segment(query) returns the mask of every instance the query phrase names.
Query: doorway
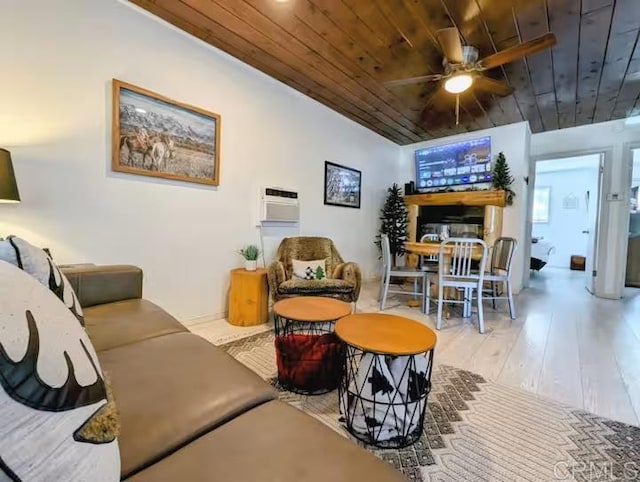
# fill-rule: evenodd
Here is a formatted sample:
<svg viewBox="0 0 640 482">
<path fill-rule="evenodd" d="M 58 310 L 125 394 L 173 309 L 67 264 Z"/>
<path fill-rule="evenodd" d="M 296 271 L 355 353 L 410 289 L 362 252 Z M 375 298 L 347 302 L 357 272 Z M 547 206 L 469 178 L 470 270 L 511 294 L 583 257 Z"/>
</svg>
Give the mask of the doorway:
<svg viewBox="0 0 640 482">
<path fill-rule="evenodd" d="M 625 283 L 625 288 L 640 288 L 640 148 L 631 148 L 631 186 L 629 200 L 629 219 L 626 266 Z"/>
<path fill-rule="evenodd" d="M 568 288 L 595 293 L 595 281 L 597 261 L 598 225 L 603 157 L 601 153 L 590 154 L 541 160 L 535 163 L 535 180 L 533 197 L 532 234 L 531 256 L 532 284 L 544 289 Z"/>
</svg>

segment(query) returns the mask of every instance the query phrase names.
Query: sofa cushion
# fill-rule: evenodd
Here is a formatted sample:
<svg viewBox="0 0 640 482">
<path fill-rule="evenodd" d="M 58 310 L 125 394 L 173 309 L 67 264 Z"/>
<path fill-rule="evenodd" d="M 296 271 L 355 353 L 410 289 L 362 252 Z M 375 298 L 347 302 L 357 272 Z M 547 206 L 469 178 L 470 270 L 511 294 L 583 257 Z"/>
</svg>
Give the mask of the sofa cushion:
<svg viewBox="0 0 640 482">
<path fill-rule="evenodd" d="M 193 482 L 218 481 L 250 482 L 261 481 L 296 482 L 340 482 L 363 481 L 374 482 L 407 480 L 389 465 L 359 447 L 353 442 L 339 435 L 315 419 L 283 402 L 271 401 L 253 409 L 194 441 L 187 446 L 131 478 L 130 482 L 171 482 L 182 480 Z"/>
<path fill-rule="evenodd" d="M 69 265 L 60 267 L 72 285 L 83 308 L 106 303 L 138 298 L 142 297 L 143 272 L 139 267 L 128 265 L 93 265 L 82 264 L 78 265 Z"/>
<path fill-rule="evenodd" d="M 202 338 L 189 333 L 178 333 L 149 339 L 100 352 L 99 357 L 103 367 L 110 373 L 115 397 L 120 414 L 121 427 L 119 438 L 123 476 L 127 476 L 158 460 L 206 432 L 261 403 L 272 399 L 275 395 L 272 388 L 251 371 Z"/>
<path fill-rule="evenodd" d="M 103 374 L 96 354 L 80 322 L 51 291 L 29 274 L 6 262 L 0 262 L 0 480 L 48 481 L 61 480 L 74 480 L 117 481 L 120 471 L 120 460 L 116 435 L 116 424 L 104 426 L 108 433 L 97 433 L 94 416 L 103 414 L 108 403 Z"/>
<path fill-rule="evenodd" d="M 97 351 L 105 350 L 154 337 L 173 333 L 186 332 L 186 328 L 160 307 L 144 299 L 133 299 L 89 307 L 85 309 L 85 327 Z"/>
<path fill-rule="evenodd" d="M 278 286 L 278 291 L 282 294 L 291 294 L 308 295 L 317 293 L 328 294 L 345 294 L 353 292 L 354 286 L 349 282 L 339 279 L 332 279 L 326 278 L 322 280 L 307 280 L 293 279 L 285 281 Z"/>
</svg>

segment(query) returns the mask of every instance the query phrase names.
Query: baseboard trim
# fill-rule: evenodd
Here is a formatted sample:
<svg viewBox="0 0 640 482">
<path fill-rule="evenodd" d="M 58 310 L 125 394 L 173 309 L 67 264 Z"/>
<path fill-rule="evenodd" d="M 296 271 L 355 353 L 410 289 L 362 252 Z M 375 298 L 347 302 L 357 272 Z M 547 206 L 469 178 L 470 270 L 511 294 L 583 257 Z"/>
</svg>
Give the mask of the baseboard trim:
<svg viewBox="0 0 640 482">
<path fill-rule="evenodd" d="M 204 315 L 186 320 L 179 321 L 185 326 L 189 328 L 193 327 L 197 325 L 202 324 L 221 319 L 226 319 L 228 315 L 228 312 L 221 312 L 208 315 Z M 363 278 L 363 283 L 379 283 L 381 278 L 378 274 L 377 276 Z M 272 304 L 270 299 L 269 306 L 269 312 L 271 313 L 272 308 Z"/>
<path fill-rule="evenodd" d="M 190 319 L 186 320 L 182 320 L 181 323 L 185 326 L 189 328 L 193 327 L 197 325 L 221 319 L 226 319 L 227 315 L 227 312 L 220 313 L 216 313 L 208 315 L 205 315 Z"/>
<path fill-rule="evenodd" d="M 623 297 L 615 293 L 608 293 L 596 294 L 592 293 L 593 296 L 597 298 L 603 299 L 614 300 L 619 300 L 623 298 Z"/>
</svg>

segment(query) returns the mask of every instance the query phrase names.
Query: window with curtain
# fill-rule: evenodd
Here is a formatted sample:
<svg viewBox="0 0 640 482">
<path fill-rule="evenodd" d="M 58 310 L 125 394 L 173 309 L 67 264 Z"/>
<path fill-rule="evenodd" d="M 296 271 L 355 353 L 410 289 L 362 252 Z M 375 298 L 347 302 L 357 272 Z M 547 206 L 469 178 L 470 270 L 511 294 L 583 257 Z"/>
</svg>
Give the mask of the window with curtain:
<svg viewBox="0 0 640 482">
<path fill-rule="evenodd" d="M 549 223 L 550 201 L 550 187 L 535 187 L 534 191 L 533 212 L 533 223 Z"/>
</svg>

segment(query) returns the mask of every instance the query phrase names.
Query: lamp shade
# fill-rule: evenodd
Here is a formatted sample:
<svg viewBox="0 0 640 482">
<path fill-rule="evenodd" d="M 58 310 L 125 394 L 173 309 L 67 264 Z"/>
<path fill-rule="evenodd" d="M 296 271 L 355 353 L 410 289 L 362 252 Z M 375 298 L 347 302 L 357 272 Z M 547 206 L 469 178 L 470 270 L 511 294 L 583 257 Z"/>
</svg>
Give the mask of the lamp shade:
<svg viewBox="0 0 640 482">
<path fill-rule="evenodd" d="M 0 148 L 0 203 L 9 202 L 19 202 L 20 198 L 13 167 L 10 152 L 4 149 Z"/>
</svg>

